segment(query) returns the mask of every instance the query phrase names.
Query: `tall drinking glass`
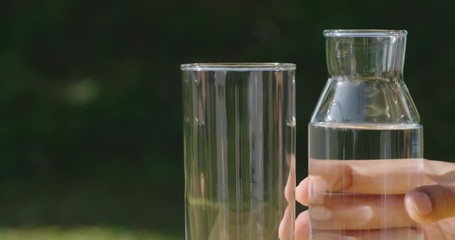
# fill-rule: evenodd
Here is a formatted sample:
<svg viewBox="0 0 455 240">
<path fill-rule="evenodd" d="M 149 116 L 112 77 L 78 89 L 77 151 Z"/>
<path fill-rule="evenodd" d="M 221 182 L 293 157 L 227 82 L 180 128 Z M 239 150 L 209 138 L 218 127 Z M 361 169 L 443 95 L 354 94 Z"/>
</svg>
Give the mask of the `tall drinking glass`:
<svg viewBox="0 0 455 240">
<path fill-rule="evenodd" d="M 216 63 L 212 64 L 181 64 L 183 78 L 184 141 L 186 240 L 293 240 L 295 209 L 294 197 L 295 179 L 295 65 L 282 63 Z"/>
</svg>

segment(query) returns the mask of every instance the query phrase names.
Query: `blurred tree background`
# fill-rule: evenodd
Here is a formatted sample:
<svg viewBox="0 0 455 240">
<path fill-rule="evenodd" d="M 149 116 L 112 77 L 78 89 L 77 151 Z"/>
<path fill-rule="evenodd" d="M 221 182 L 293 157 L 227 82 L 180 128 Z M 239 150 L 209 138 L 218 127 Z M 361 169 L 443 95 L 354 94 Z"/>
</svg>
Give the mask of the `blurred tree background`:
<svg viewBox="0 0 455 240">
<path fill-rule="evenodd" d="M 451 75 L 455 47 L 452 42 L 455 33 L 448 28 L 455 22 L 454 1 L 384 1 L 374 0 L 328 1 L 274 0 L 270 1 L 146 0 L 87 0 L 45 1 L 7 0 L 0 2 L 0 165 L 0 228 L 27 228 L 51 226 L 111 226 L 120 228 L 162 232 L 182 239 L 184 230 L 181 84 L 180 63 L 238 61 L 292 62 L 297 64 L 298 178 L 302 179 L 306 172 L 306 124 L 326 80 L 325 46 L 322 30 L 330 28 L 371 28 L 404 29 L 409 30 L 405 72 L 405 80 L 420 111 L 425 129 L 426 158 L 453 160 L 451 133 L 455 135 L 455 125 L 452 119 L 455 115 L 455 83 Z"/>
</svg>

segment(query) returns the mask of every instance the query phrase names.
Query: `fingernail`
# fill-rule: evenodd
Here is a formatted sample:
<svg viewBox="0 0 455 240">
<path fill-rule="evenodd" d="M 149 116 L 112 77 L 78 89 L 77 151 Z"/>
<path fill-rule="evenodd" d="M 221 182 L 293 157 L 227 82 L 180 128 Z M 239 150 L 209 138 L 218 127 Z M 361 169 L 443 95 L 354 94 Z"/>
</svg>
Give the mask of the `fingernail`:
<svg viewBox="0 0 455 240">
<path fill-rule="evenodd" d="M 311 203 L 312 201 L 312 200 L 315 196 L 315 189 L 316 189 L 314 181 L 310 181 L 309 188 L 309 198 Z"/>
<path fill-rule="evenodd" d="M 432 204 L 431 200 L 427 194 L 420 192 L 412 192 L 406 199 L 406 203 L 407 205 L 411 205 L 418 214 L 423 215 L 428 215 L 432 210 Z"/>
<path fill-rule="evenodd" d="M 327 190 L 328 192 L 327 185 L 324 179 L 317 177 L 315 177 L 310 180 L 309 189 L 309 203 L 312 204 L 323 204 L 325 196 L 324 195 Z"/>
<path fill-rule="evenodd" d="M 374 213 L 371 207 L 369 206 L 356 206 L 358 207 L 349 208 L 342 211 L 343 216 L 347 217 L 347 218 L 351 219 L 351 224 L 357 226 L 361 226 L 367 224 L 373 219 Z"/>
<path fill-rule="evenodd" d="M 332 218 L 333 214 L 331 210 L 324 207 L 318 206 L 314 206 L 309 209 L 310 218 L 315 220 L 324 221 L 330 220 Z"/>
</svg>

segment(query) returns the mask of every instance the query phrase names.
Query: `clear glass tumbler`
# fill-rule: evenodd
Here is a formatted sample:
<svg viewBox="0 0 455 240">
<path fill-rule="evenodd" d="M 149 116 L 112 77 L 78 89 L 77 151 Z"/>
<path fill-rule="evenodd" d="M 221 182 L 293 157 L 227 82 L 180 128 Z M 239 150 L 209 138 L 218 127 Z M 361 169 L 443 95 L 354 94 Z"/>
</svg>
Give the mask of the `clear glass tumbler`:
<svg viewBox="0 0 455 240">
<path fill-rule="evenodd" d="M 293 240 L 295 209 L 294 197 L 295 181 L 295 65 L 282 63 L 216 63 L 212 64 L 181 64 L 183 75 L 184 142 L 186 240 Z"/>
</svg>

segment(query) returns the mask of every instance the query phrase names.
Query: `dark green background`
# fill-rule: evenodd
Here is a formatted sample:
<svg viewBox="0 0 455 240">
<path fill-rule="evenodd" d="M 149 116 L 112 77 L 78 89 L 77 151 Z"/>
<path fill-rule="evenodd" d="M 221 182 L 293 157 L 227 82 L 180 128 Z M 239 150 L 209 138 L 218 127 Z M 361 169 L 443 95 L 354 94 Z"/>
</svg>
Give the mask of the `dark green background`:
<svg viewBox="0 0 455 240">
<path fill-rule="evenodd" d="M 420 111 L 425 130 L 425 154 L 428 158 L 452 160 L 455 107 L 455 80 L 452 76 L 455 48 L 454 42 L 455 4 L 451 1 L 367 1 L 363 0 L 341 1 L 310 1 L 296 0 L 256 1 L 112 0 L 22 1 L 0 1 L 0 226 L 84 225 L 91 224 L 151 229 L 171 232 L 182 237 L 184 224 L 183 181 L 181 79 L 179 64 L 190 62 L 260 61 L 297 63 L 298 176 L 301 180 L 306 173 L 306 125 L 327 77 L 326 69 L 323 30 L 329 28 L 372 28 L 405 29 L 409 30 L 405 72 L 405 80 Z"/>
</svg>

